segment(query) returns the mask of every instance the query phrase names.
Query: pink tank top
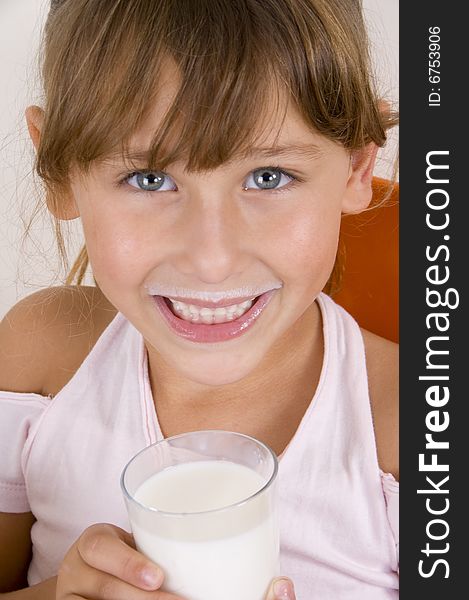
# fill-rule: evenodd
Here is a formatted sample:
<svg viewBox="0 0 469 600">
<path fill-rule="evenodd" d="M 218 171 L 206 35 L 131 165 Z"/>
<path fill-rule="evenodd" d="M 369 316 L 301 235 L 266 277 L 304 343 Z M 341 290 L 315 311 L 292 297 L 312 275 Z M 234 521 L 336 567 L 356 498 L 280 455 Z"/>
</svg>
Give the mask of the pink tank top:
<svg viewBox="0 0 469 600">
<path fill-rule="evenodd" d="M 280 459 L 279 480 L 281 544 L 281 574 L 293 578 L 298 600 L 381 600 L 398 597 L 398 483 L 379 470 L 369 399 L 363 340 L 357 322 L 327 296 L 320 294 L 318 301 L 322 313 L 325 350 L 319 385 L 296 433 Z M 131 457 L 145 446 L 162 438 L 148 377 L 146 352 L 142 335 L 118 312 L 69 383 L 53 398 L 36 394 L 0 392 L 0 512 L 33 512 L 37 520 L 32 528 L 33 556 L 28 576 L 30 586 L 54 575 L 67 550 L 86 527 L 97 522 L 109 522 L 130 530 L 119 481 L 122 469 Z"/>
</svg>

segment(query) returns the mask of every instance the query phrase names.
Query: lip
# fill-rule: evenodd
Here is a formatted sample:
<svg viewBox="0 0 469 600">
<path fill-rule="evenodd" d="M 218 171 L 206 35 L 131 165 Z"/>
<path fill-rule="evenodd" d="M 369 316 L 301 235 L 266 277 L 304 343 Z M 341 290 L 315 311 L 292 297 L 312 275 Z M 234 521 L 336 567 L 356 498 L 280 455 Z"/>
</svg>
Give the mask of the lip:
<svg viewBox="0 0 469 600">
<path fill-rule="evenodd" d="M 168 307 L 167 302 L 163 296 L 153 296 L 156 306 L 171 330 L 179 336 L 187 340 L 198 343 L 214 343 L 226 341 L 239 337 L 251 329 L 257 321 L 269 303 L 276 290 L 271 290 L 259 296 L 253 305 L 246 313 L 234 320 L 229 322 L 209 325 L 201 323 L 192 323 L 184 320 L 176 316 Z M 223 307 L 220 303 L 216 306 Z M 239 304 L 241 300 L 237 299 Z"/>
</svg>

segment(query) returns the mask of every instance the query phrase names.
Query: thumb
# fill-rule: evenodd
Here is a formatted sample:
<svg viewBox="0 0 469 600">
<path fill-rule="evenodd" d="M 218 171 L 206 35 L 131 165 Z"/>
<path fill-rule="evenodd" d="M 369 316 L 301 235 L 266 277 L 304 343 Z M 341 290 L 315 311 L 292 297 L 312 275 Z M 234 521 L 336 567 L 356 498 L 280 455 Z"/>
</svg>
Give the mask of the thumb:
<svg viewBox="0 0 469 600">
<path fill-rule="evenodd" d="M 296 597 L 293 584 L 291 580 L 283 577 L 274 580 L 271 585 L 268 593 L 265 600 L 296 600 Z"/>
</svg>

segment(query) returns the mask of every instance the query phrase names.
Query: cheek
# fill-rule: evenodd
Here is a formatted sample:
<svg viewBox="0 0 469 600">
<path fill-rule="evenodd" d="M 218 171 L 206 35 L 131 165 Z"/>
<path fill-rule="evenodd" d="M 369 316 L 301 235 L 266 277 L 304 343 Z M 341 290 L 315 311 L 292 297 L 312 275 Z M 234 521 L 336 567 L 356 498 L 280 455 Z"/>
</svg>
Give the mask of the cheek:
<svg viewBox="0 0 469 600">
<path fill-rule="evenodd" d="M 314 215 L 305 211 L 293 218 L 284 220 L 271 244 L 272 250 L 278 258 L 277 261 L 282 271 L 283 279 L 293 285 L 300 287 L 311 286 L 320 291 L 326 283 L 334 264 L 337 250 L 341 215 L 339 210 L 323 212 Z"/>
<path fill-rule="evenodd" d="M 109 281 L 114 287 L 118 286 L 124 288 L 135 283 L 139 284 L 147 268 L 145 252 L 143 252 L 144 244 L 139 240 L 125 232 L 114 231 L 108 236 L 101 236 L 94 250 L 91 260 L 95 267 L 96 277 L 98 281 Z"/>
<path fill-rule="evenodd" d="M 147 245 L 144 232 L 140 231 L 138 224 L 129 219 L 117 218 L 107 212 L 96 209 L 82 212 L 82 223 L 89 257 L 93 270 L 94 275 L 101 287 L 105 288 L 110 286 L 114 287 L 138 281 L 140 275 L 145 267 L 146 256 L 143 250 Z"/>
</svg>

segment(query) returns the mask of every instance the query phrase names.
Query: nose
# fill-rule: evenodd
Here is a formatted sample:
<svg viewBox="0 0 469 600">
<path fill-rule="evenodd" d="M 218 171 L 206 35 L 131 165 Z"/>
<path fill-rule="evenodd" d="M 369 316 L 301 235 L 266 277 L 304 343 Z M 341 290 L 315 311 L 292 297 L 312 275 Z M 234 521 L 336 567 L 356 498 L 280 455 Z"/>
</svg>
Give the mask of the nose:
<svg viewBox="0 0 469 600">
<path fill-rule="evenodd" d="M 185 273 L 189 274 L 200 281 L 209 284 L 218 284 L 243 271 L 246 260 L 246 254 L 244 250 L 244 242 L 247 225 L 244 221 L 234 199 L 225 201 L 218 198 L 211 197 L 203 199 L 198 199 L 193 198 L 184 214 L 180 250 L 181 248 L 179 268 Z"/>
</svg>

